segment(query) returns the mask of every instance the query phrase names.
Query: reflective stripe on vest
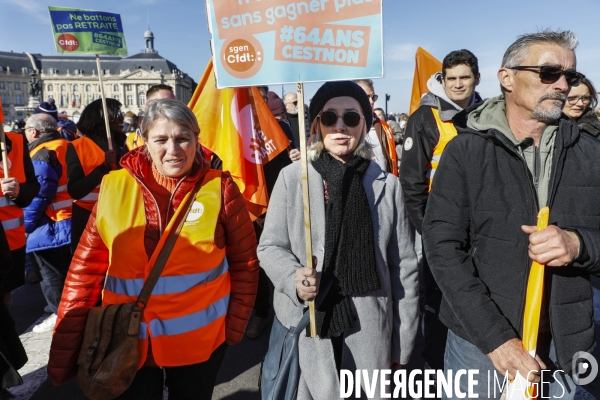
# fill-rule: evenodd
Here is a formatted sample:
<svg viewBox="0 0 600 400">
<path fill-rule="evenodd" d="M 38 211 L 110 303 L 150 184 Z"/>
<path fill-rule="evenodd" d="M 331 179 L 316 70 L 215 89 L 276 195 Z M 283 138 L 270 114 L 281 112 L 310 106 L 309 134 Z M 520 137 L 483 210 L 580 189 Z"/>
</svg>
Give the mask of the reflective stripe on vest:
<svg viewBox="0 0 600 400">
<path fill-rule="evenodd" d="M 97 202 L 99 195 L 100 185 L 98 185 L 94 190 L 87 195 L 81 198 L 80 200 L 76 201 L 78 205 L 82 205 L 82 201 L 90 201 Z"/>
<path fill-rule="evenodd" d="M 57 192 L 45 212 L 53 221 L 60 221 L 66 219 L 70 219 L 72 215 L 72 205 L 73 201 L 67 190 L 67 177 L 66 154 L 69 142 L 64 139 L 60 138 L 47 142 L 43 143 L 30 151 L 31 158 L 39 151 L 44 148 L 55 152 L 58 160 L 62 168 L 62 172 L 58 182 Z"/>
<path fill-rule="evenodd" d="M 153 337 L 166 336 L 172 336 L 182 334 L 203 328 L 219 318 L 225 316 L 227 312 L 229 301 L 229 294 L 215 302 L 205 309 L 199 311 L 185 316 L 164 320 L 154 319 L 149 322 L 150 330 L 153 334 Z M 140 339 L 147 339 L 148 323 L 142 323 L 144 329 L 140 328 Z"/>
<path fill-rule="evenodd" d="M 2 222 L 10 249 L 14 250 L 25 246 L 26 242 L 25 236 L 24 217 L 23 210 L 13 202 L 6 198 L 0 187 L 0 196 L 2 200 L 0 207 L 0 220 Z M 25 167 L 24 166 L 25 151 L 24 139 L 23 135 L 10 132 L 6 132 L 5 135 L 11 142 L 11 150 L 8 155 L 9 173 L 11 177 L 16 179 L 21 184 L 26 183 Z M 3 169 L 0 161 L 0 176 L 4 177 Z"/>
<path fill-rule="evenodd" d="M 139 345 L 141 354 L 140 367 L 145 361 L 148 349 L 148 338 L 152 339 L 152 351 L 155 362 L 161 366 L 188 365 L 206 361 L 215 349 L 225 341 L 225 318 L 229 303 L 230 281 L 225 248 L 219 249 L 214 242 L 215 231 L 221 206 L 221 172 L 210 170 L 205 177 L 180 234 L 142 315 Z M 125 170 L 112 172 L 103 179 L 97 207 L 96 224 L 98 231 L 109 252 L 109 264 L 102 296 L 103 304 L 118 304 L 136 301 L 151 268 L 145 249 L 146 213 L 141 184 Z M 114 198 L 119 198 L 119 207 L 114 207 Z M 163 243 L 167 236 L 166 232 L 158 243 Z M 171 230 L 172 220 L 166 230 Z"/>
<path fill-rule="evenodd" d="M 450 140 L 457 135 L 456 129 L 451 121 L 442 121 L 439 116 L 439 111 L 435 108 L 431 108 L 432 113 L 436 122 L 440 136 L 438 142 L 434 148 L 429 170 L 427 171 L 426 175 L 429 192 L 431 190 L 433 179 L 443 151 Z"/>
<path fill-rule="evenodd" d="M 24 222 L 24 217 L 19 217 L 14 219 L 2 221 L 2 225 L 5 231 L 10 230 L 23 226 Z"/>
<path fill-rule="evenodd" d="M 104 163 L 105 159 L 105 153 L 94 141 L 89 138 L 84 136 L 71 142 L 76 152 L 85 176 L 87 176 L 93 172 L 98 166 Z M 78 200 L 74 200 L 75 204 L 86 209 L 91 212 L 98 199 L 98 195 L 100 186 L 99 184 L 91 193 Z"/>
<path fill-rule="evenodd" d="M 218 266 L 208 271 L 192 274 L 176 276 L 161 276 L 158 280 L 152 292 L 152 295 L 159 295 L 181 293 L 186 291 L 197 285 L 205 284 L 213 281 L 228 271 L 228 263 L 226 257 Z M 105 284 L 105 289 L 117 294 L 135 297 L 139 295 L 143 287 L 144 279 L 122 279 L 111 276 L 107 276 Z"/>
</svg>

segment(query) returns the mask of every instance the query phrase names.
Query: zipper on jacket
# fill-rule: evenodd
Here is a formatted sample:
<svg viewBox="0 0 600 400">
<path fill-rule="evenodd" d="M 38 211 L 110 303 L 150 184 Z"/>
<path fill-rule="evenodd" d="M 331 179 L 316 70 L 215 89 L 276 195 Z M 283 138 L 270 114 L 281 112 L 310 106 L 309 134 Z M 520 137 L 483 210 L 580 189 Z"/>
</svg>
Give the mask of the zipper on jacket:
<svg viewBox="0 0 600 400">
<path fill-rule="evenodd" d="M 166 222 L 168 225 L 169 217 L 169 212 L 171 208 L 172 203 L 174 196 L 177 191 L 177 190 L 187 176 L 185 176 L 179 181 L 174 189 L 172 194 L 171 194 L 167 210 L 166 218 Z M 160 235 L 162 236 L 162 229 Z"/>
<path fill-rule="evenodd" d="M 533 202 L 534 220 L 537 224 L 537 215 L 539 212 L 539 201 L 537 196 L 537 192 L 531 179 L 529 179 L 530 173 L 528 167 L 524 158 L 519 155 L 523 165 L 525 173 L 528 179 L 530 189 L 534 200 Z M 525 302 L 524 300 L 520 309 L 520 314 L 519 332 L 522 338 L 523 325 L 524 317 L 524 312 L 526 297 L 528 280 L 531 270 L 532 259 L 529 256 L 527 257 L 526 274 L 525 279 L 523 285 L 523 293 L 525 296 Z"/>
<path fill-rule="evenodd" d="M 138 177 L 134 176 L 135 179 L 147 190 L 154 202 L 155 203 L 158 215 L 159 233 L 159 237 L 163 236 L 162 235 L 162 218 L 160 214 L 160 209 L 158 205 L 158 203 L 152 193 L 149 189 Z"/>
<path fill-rule="evenodd" d="M 540 151 L 539 147 L 534 145 L 534 169 L 533 167 L 534 172 L 533 176 L 534 180 L 534 184 L 536 189 L 536 195 L 539 188 L 540 165 L 541 161 Z M 539 203 L 539 199 L 538 197 L 538 201 Z"/>
</svg>

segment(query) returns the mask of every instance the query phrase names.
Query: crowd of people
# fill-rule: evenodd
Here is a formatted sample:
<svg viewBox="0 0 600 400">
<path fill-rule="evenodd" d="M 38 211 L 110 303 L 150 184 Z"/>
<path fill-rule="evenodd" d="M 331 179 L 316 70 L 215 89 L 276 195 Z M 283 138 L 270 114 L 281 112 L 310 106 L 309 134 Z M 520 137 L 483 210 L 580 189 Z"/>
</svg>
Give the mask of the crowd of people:
<svg viewBox="0 0 600 400">
<path fill-rule="evenodd" d="M 138 373 L 119 399 L 161 399 L 165 385 L 173 399 L 209 399 L 228 346 L 259 337 L 271 321 L 287 329 L 297 326 L 314 300 L 317 339 L 301 333 L 298 343 L 299 376 L 296 389 L 298 399 L 332 399 L 340 396 L 340 370 L 402 370 L 413 356 L 417 335 L 423 334 L 423 369 L 447 370 L 477 369 L 481 372 L 474 389 L 461 380 L 460 389 L 488 397 L 490 371 L 514 379 L 517 373 L 545 386 L 545 393 L 567 399 L 576 396 L 571 359 L 577 352 L 590 352 L 595 344 L 593 314 L 593 277 L 600 278 L 600 191 L 598 95 L 592 82 L 576 69 L 577 38 L 573 32 L 546 30 L 520 36 L 507 50 L 497 72 L 500 94 L 483 100 L 476 89 L 482 78 L 476 55 L 465 49 L 452 51 L 443 59 L 442 70 L 430 77 L 418 109 L 411 114 L 389 115 L 375 106 L 378 97 L 372 80 L 325 82 L 308 104 L 303 138 L 296 93 L 279 96 L 265 86 L 257 88 L 289 141 L 289 148 L 263 167 L 270 201 L 267 213 L 252 221 L 240 191 L 218 157 L 199 142 L 200 127 L 193 112 L 164 84 L 149 88 L 144 114 L 122 113 L 118 100 L 106 98 L 107 128 L 101 99 L 88 104 L 77 123 L 60 120 L 52 100 L 41 104 L 23 126 L 5 134 L 8 172 L 1 181 L 0 216 L 1 295 L 0 364 L 6 363 L 2 389 L 21 383 L 16 371 L 26 360 L 5 306 L 11 302 L 11 291 L 29 281 L 41 284 L 49 316 L 32 330 L 39 333 L 54 331 L 47 374 L 59 386 L 77 375 L 87 313 L 93 306 L 135 302 L 169 238 L 175 241 L 141 317 Z M 546 265 L 536 356 L 523 348 L 523 312 L 531 261 Z M 306 140 L 312 237 L 305 238 L 300 142 Z M 539 209 L 550 207 L 550 226 L 538 231 L 536 224 Z M 312 241 L 313 266 L 306 266 L 306 239 Z M 540 370 L 564 371 L 543 381 Z M 173 226 L 178 218 L 185 218 L 181 229 Z M 183 210 L 188 197 L 194 205 Z"/>
</svg>

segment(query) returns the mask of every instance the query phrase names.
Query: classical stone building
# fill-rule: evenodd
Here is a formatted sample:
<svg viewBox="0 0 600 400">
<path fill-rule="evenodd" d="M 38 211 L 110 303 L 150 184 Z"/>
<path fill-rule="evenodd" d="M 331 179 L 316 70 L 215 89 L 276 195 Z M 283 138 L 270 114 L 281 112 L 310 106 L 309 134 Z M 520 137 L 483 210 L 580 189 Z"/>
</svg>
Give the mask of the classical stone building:
<svg viewBox="0 0 600 400">
<path fill-rule="evenodd" d="M 94 56 L 75 55 L 71 56 L 60 55 L 20 54 L 9 52 L 0 52 L 0 94 L 6 122 L 26 118 L 25 112 L 16 110 L 15 107 L 27 105 L 29 95 L 31 74 L 35 70 L 42 85 L 40 101 L 45 101 L 54 97 L 59 113 L 76 122 L 85 106 L 94 100 L 101 98 L 97 67 Z M 144 35 L 146 45 L 144 51 L 129 57 L 101 56 L 101 72 L 106 96 L 121 101 L 123 112 L 132 111 L 137 114 L 146 106 L 145 92 L 150 86 L 162 83 L 173 87 L 177 99 L 187 103 L 193 94 L 196 84 L 192 78 L 178 69 L 175 64 L 159 55 L 154 48 L 154 34 L 148 29 Z"/>
</svg>

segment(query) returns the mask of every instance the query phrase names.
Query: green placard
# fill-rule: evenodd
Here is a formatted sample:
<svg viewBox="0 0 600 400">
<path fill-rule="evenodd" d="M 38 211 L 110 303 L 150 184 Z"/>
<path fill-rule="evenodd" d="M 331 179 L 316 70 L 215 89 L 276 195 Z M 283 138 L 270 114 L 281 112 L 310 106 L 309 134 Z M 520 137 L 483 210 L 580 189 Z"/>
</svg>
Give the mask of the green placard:
<svg viewBox="0 0 600 400">
<path fill-rule="evenodd" d="M 49 6 L 49 13 L 57 52 L 61 54 L 100 54 L 124 56 L 128 55 L 121 19 L 119 14 L 88 10 Z"/>
</svg>

